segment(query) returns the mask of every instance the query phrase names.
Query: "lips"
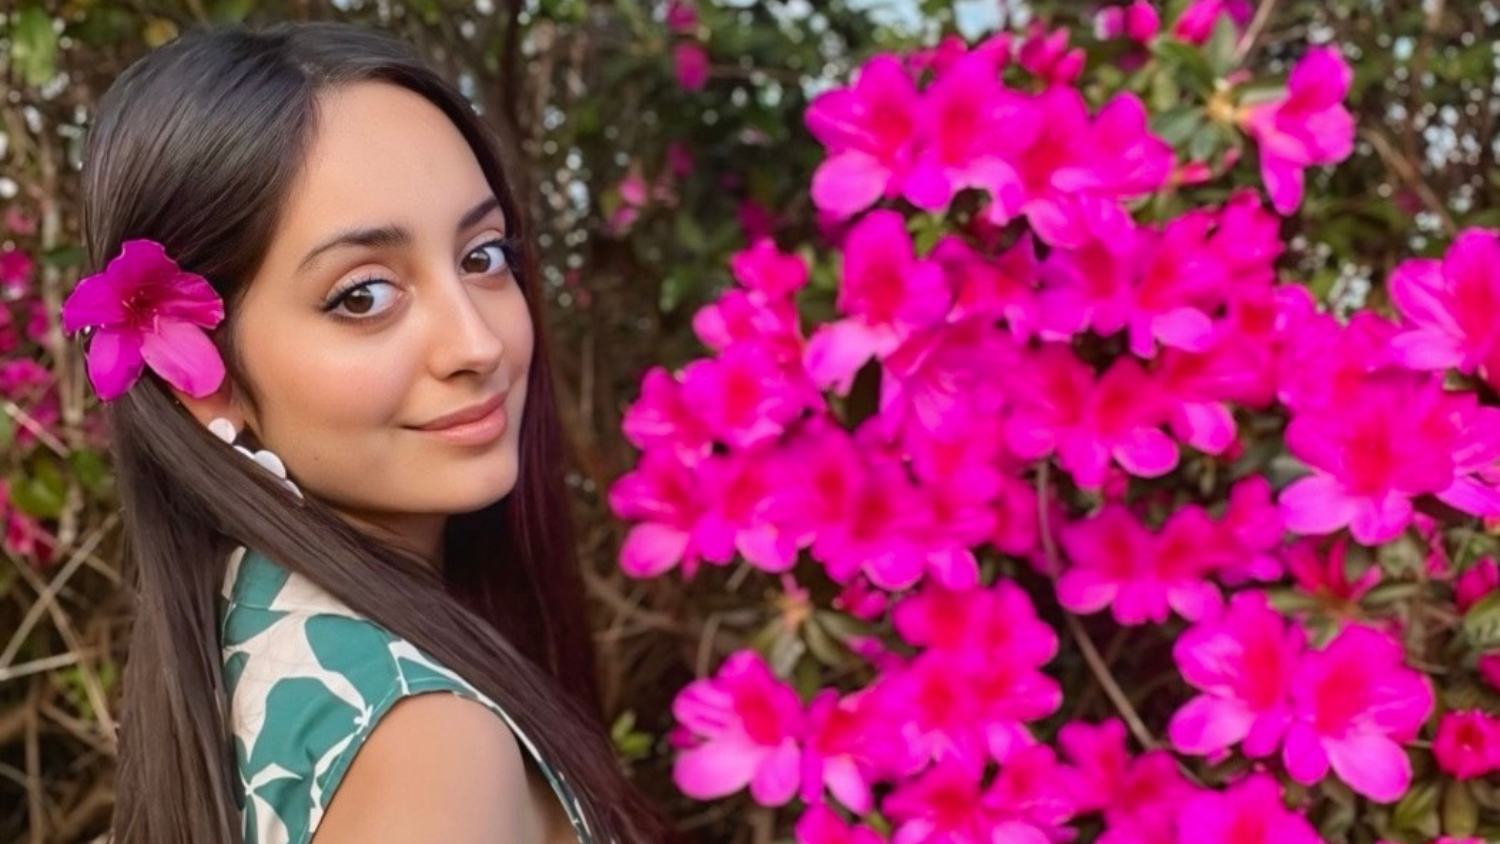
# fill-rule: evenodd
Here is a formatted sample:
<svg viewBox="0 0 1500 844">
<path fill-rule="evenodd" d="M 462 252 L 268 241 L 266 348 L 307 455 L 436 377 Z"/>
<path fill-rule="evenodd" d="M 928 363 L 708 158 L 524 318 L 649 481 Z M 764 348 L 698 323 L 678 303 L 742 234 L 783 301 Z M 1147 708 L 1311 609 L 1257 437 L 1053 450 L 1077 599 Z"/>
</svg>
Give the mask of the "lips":
<svg viewBox="0 0 1500 844">
<path fill-rule="evenodd" d="M 418 430 L 429 431 L 439 431 L 456 427 L 486 418 L 502 406 L 507 396 L 507 392 L 501 392 L 479 403 L 474 404 L 414 427 Z"/>
</svg>

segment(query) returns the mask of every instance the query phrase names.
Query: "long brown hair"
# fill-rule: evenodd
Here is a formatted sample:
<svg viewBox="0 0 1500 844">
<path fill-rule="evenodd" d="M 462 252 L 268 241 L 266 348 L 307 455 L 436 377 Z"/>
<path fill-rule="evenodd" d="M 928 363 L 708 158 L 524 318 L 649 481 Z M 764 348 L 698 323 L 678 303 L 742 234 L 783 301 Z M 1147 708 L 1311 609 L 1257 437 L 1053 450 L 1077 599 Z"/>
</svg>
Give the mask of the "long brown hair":
<svg viewBox="0 0 1500 844">
<path fill-rule="evenodd" d="M 592 646 L 569 518 L 535 254 L 525 233 L 525 218 L 504 178 L 493 138 L 465 98 L 400 41 L 349 25 L 312 22 L 252 30 L 239 26 L 195 29 L 135 62 L 102 97 L 86 146 L 83 179 L 83 232 L 89 266 L 101 268 L 127 238 L 153 238 L 185 269 L 206 277 L 225 300 L 228 318 L 215 334 L 231 378 L 254 400 L 234 352 L 234 311 L 263 257 L 316 125 L 316 94 L 332 86 L 373 80 L 410 89 L 438 105 L 465 137 L 525 247 L 519 275 L 538 334 L 520 433 L 520 470 L 513 493 L 478 512 L 449 518 L 441 578 L 413 556 L 357 531 L 316 500 L 299 506 L 264 472 L 217 441 L 150 373 L 107 408 L 137 606 L 126 666 L 114 838 L 122 844 L 192 844 L 241 840 L 222 684 L 216 600 L 229 550 L 239 542 L 256 548 L 440 660 L 508 710 L 575 787 L 600 841 L 661 842 L 666 827 L 622 772 L 601 721 Z"/>
</svg>

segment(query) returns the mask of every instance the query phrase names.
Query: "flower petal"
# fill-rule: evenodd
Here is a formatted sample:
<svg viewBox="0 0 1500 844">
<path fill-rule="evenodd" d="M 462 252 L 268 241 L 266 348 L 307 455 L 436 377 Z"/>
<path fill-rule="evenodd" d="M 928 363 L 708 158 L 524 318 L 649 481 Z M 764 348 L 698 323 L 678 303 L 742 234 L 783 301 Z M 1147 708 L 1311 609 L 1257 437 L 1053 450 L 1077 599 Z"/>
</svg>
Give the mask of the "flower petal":
<svg viewBox="0 0 1500 844">
<path fill-rule="evenodd" d="M 204 397 L 217 391 L 225 375 L 224 365 L 217 349 L 201 328 L 195 324 L 168 319 L 158 321 L 154 331 L 147 331 L 141 337 L 141 356 L 169 384 L 194 397 Z"/>
<path fill-rule="evenodd" d="M 116 398 L 130 388 L 138 378 L 144 365 L 141 348 L 141 335 L 134 332 L 101 329 L 92 337 L 87 354 L 87 369 L 90 380 L 101 399 L 107 401 Z"/>
</svg>

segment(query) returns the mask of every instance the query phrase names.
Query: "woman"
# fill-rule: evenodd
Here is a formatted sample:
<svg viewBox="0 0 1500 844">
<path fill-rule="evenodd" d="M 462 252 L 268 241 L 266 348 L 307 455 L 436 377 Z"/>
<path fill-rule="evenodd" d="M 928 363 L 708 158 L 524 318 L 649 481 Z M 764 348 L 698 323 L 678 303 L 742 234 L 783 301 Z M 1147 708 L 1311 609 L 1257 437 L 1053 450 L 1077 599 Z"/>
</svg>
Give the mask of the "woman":
<svg viewBox="0 0 1500 844">
<path fill-rule="evenodd" d="M 94 275 L 81 282 L 64 308 L 64 327 L 88 334 L 87 371 L 107 406 L 138 605 L 126 666 L 115 839 L 122 844 L 434 841 L 544 843 L 664 840 L 660 821 L 622 774 L 601 725 L 580 577 L 572 549 L 534 255 L 490 137 L 466 100 L 398 41 L 337 23 L 196 30 L 135 62 L 102 98 L 84 155 L 83 234 Z"/>
</svg>

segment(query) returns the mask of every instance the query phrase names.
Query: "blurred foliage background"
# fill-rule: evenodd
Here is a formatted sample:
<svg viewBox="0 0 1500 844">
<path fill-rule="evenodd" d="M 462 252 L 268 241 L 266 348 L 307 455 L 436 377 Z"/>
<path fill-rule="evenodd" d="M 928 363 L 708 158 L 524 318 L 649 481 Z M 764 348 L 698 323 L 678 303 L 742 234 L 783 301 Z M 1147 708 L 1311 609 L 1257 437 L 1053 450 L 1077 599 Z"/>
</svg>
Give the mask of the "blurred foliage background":
<svg viewBox="0 0 1500 844">
<path fill-rule="evenodd" d="M 1096 78 L 1136 88 L 1172 125 L 1156 126 L 1203 159 L 1222 154 L 1234 140 L 1194 122 L 1224 69 L 1203 66 L 1186 53 L 1134 56 L 1126 43 L 1095 40 L 1092 20 L 1102 4 L 1080 0 L 703 0 L 691 30 L 669 29 L 662 0 L 0 0 L 0 558 L 0 843 L 90 841 L 105 833 L 111 809 L 116 687 L 131 611 L 119 569 L 121 546 L 102 433 L 74 351 L 56 324 L 58 305 L 81 273 L 76 175 L 95 100 L 130 62 L 188 28 L 211 23 L 341 20 L 387 30 L 415 44 L 478 105 L 500 135 L 540 240 L 565 420 L 575 454 L 572 477 L 608 706 L 621 756 L 680 824 L 708 841 L 769 841 L 765 816 L 687 802 L 671 787 L 665 742 L 671 695 L 727 648 L 721 629 L 774 626 L 785 610 L 739 569 L 705 571 L 692 583 L 629 581 L 615 567 L 621 532 L 603 502 L 603 492 L 633 461 L 619 430 L 621 414 L 649 365 L 675 366 L 698 350 L 689 324 L 693 310 L 728 284 L 727 258 L 754 234 L 772 233 L 785 248 L 816 249 L 819 231 L 806 186 L 822 152 L 801 123 L 806 103 L 875 52 L 935 44 L 946 33 L 976 38 L 998 28 L 1023 29 L 1039 19 L 1071 28 Z M 1361 129 L 1355 156 L 1337 169 L 1312 174 L 1302 213 L 1286 223 L 1294 248 L 1283 264 L 1338 309 L 1381 300 L 1384 276 L 1401 257 L 1438 254 L 1459 227 L 1500 224 L 1500 4 L 1492 0 L 1259 0 L 1249 32 L 1224 65 L 1273 80 L 1311 43 L 1338 43 L 1357 71 L 1350 103 Z M 673 57 L 696 44 L 708 57 L 707 79 L 684 86 Z"/>
</svg>

